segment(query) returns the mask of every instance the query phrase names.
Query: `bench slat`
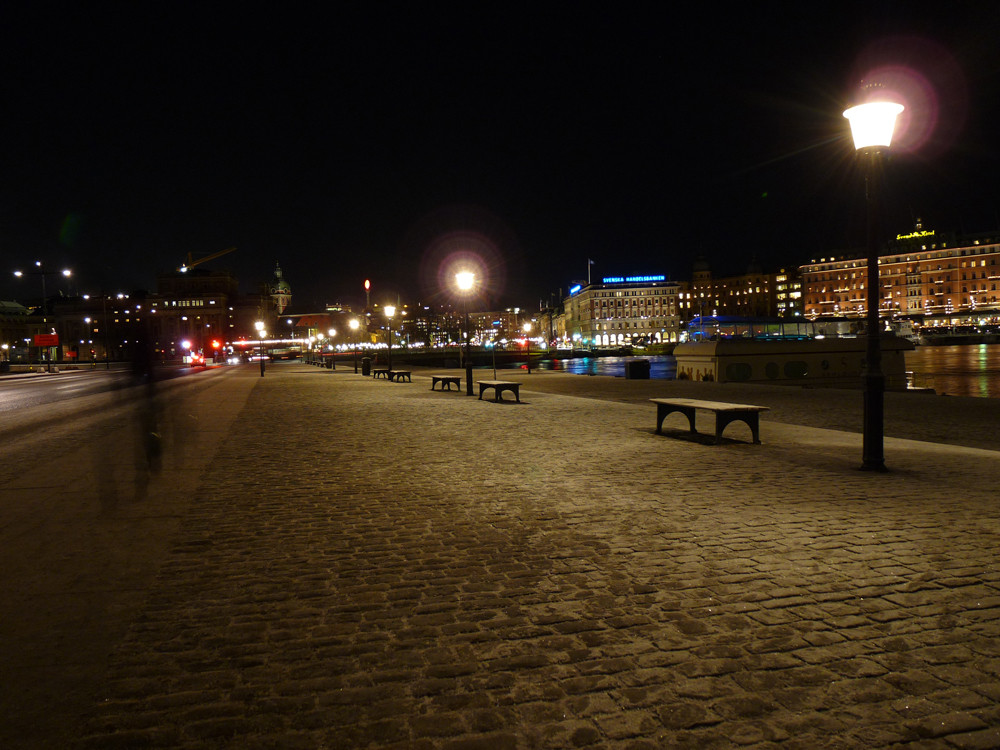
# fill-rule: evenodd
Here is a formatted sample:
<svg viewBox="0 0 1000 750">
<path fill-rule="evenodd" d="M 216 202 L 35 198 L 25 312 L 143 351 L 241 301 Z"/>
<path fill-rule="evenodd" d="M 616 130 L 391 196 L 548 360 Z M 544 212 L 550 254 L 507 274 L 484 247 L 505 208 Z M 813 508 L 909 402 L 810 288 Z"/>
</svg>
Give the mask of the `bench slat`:
<svg viewBox="0 0 1000 750">
<path fill-rule="evenodd" d="M 719 402 L 703 400 L 680 398 L 673 399 L 659 398 L 654 398 L 649 401 L 660 404 L 698 408 L 715 411 L 765 411 L 770 409 L 770 407 L 744 404 L 738 404 L 727 402 Z"/>
</svg>

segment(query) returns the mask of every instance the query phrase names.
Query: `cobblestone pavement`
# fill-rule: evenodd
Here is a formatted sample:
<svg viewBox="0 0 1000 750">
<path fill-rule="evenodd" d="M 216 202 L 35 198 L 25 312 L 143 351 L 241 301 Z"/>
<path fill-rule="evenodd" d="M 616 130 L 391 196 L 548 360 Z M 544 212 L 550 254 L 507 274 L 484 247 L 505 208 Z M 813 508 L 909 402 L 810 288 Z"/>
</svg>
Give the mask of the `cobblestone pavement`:
<svg viewBox="0 0 1000 750">
<path fill-rule="evenodd" d="M 860 473 L 860 435 L 773 422 L 762 424 L 762 445 L 751 445 L 742 425 L 731 425 L 721 446 L 688 436 L 683 416 L 667 417 L 667 435 L 655 435 L 652 405 L 543 392 L 524 385 L 519 406 L 430 391 L 426 377 L 405 385 L 294 364 L 274 367 L 257 384 L 203 477 L 138 613 L 118 645 L 79 742 L 80 747 L 287 748 L 631 748 L 700 747 L 864 748 L 893 746 L 979 748 L 1000 747 L 1000 512 L 996 499 L 1000 452 L 888 439 L 891 474 Z"/>
</svg>

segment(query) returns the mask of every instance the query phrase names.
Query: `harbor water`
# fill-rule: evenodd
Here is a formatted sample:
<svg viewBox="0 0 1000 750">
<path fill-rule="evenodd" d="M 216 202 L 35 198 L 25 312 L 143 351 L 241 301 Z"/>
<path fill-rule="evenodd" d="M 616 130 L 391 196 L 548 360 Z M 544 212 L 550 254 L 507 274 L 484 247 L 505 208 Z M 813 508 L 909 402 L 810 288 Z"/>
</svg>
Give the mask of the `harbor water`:
<svg viewBox="0 0 1000 750">
<path fill-rule="evenodd" d="M 912 386 L 930 388 L 939 394 L 988 398 L 1000 398 L 1000 343 L 946 346 L 920 346 L 905 355 L 906 370 L 912 373 Z M 626 362 L 637 357 L 576 357 L 578 358 L 546 360 L 538 364 L 539 369 L 547 369 L 585 375 L 625 376 Z M 650 361 L 650 377 L 654 379 L 673 379 L 676 374 L 676 361 L 672 355 L 657 355 L 641 357 Z"/>
</svg>

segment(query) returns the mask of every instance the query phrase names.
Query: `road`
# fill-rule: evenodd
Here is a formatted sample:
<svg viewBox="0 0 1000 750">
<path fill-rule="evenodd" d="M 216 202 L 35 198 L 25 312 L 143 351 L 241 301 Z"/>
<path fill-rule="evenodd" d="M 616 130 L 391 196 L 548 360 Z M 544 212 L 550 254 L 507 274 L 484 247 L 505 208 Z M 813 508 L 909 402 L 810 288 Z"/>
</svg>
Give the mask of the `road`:
<svg viewBox="0 0 1000 750">
<path fill-rule="evenodd" d="M 30 376 L 7 376 L 0 378 L 0 413 L 102 393 L 134 385 L 131 370 L 127 367 L 117 367 L 113 369 L 74 370 L 48 374 L 34 374 Z M 168 379 L 198 371 L 196 368 L 171 366 L 158 369 L 158 377 Z"/>
<path fill-rule="evenodd" d="M 93 676 L 102 673 L 111 648 L 143 596 L 174 528 L 197 489 L 198 480 L 243 402 L 233 394 L 248 394 L 255 381 L 235 367 L 201 370 L 159 384 L 153 396 L 144 388 L 112 388 L 123 373 L 70 375 L 41 378 L 25 387 L 12 378 L 1 390 L 7 403 L 19 398 L 21 407 L 0 417 L 0 570 L 0 601 L 5 614 L 0 621 L 0 707 L 0 747 L 67 747 L 66 727 L 73 724 L 52 719 L 78 714 L 94 694 Z M 141 436 L 151 418 L 163 440 L 162 457 L 149 463 Z M 228 382 L 227 399 L 218 398 L 219 387 Z"/>
</svg>

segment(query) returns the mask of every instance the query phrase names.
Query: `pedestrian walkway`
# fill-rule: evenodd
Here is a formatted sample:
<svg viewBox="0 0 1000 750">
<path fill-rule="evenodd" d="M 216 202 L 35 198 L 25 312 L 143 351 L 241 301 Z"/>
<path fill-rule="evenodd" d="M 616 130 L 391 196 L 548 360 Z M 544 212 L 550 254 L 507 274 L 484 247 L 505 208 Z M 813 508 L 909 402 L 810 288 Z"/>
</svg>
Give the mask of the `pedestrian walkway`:
<svg viewBox="0 0 1000 750">
<path fill-rule="evenodd" d="M 416 371 L 411 385 L 291 364 L 273 366 L 259 379 L 210 462 L 111 661 L 80 734 L 82 747 L 395 748 L 890 747 L 896 745 L 985 748 L 1000 746 L 1000 512 L 996 500 L 1000 452 L 888 438 L 889 474 L 860 473 L 861 435 L 774 422 L 763 423 L 760 446 L 733 424 L 721 446 L 689 436 L 681 414 L 656 436 L 653 406 L 521 388 L 522 404 L 481 401 L 453 392 L 433 392 Z"/>
</svg>

